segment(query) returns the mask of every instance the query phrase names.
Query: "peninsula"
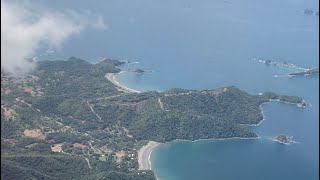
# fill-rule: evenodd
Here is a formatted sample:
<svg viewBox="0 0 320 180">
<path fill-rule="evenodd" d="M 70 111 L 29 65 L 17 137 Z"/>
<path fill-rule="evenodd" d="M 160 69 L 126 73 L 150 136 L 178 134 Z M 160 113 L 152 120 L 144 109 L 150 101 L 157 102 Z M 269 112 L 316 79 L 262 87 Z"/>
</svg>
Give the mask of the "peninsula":
<svg viewBox="0 0 320 180">
<path fill-rule="evenodd" d="M 115 80 L 114 76 L 122 71 L 117 66 L 126 63 L 116 60 L 106 59 L 94 64 L 78 58 L 72 57 L 67 60 L 55 61 L 37 61 L 37 70 L 23 77 L 13 77 L 5 72 L 1 72 L 1 172 L 4 179 L 64 179 L 155 179 L 154 174 L 150 169 L 149 158 L 152 149 L 160 143 L 170 142 L 177 139 L 186 140 L 237 138 L 258 138 L 257 134 L 252 131 L 250 127 L 242 125 L 256 125 L 264 119 L 259 105 L 273 100 L 300 105 L 305 104 L 302 98 L 295 96 L 279 95 L 271 92 L 267 92 L 256 95 L 249 94 L 233 86 L 223 87 L 214 89 L 194 90 L 176 88 L 161 92 L 152 91 L 148 92 L 138 92 L 122 85 Z"/>
</svg>

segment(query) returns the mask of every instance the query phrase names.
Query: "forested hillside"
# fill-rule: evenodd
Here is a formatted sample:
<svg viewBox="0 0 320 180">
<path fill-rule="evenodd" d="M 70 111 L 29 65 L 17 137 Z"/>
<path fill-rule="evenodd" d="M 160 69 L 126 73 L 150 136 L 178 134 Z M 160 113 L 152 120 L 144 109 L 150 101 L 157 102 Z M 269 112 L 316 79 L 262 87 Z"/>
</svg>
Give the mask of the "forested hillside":
<svg viewBox="0 0 320 180">
<path fill-rule="evenodd" d="M 155 179 L 152 171 L 138 171 L 137 150 L 149 141 L 166 142 L 176 139 L 194 140 L 212 138 L 251 137 L 258 137 L 249 128 L 240 124 L 257 124 L 263 119 L 259 105 L 272 99 L 276 99 L 305 106 L 302 98 L 291 96 L 282 96 L 272 93 L 265 93 L 261 95 L 251 95 L 234 87 L 227 87 L 211 90 L 193 90 L 173 89 L 163 92 L 126 93 L 118 90 L 112 83 L 105 78 L 105 73 L 117 73 L 121 70 L 117 67 L 125 62 L 107 59 L 96 64 L 92 64 L 77 58 L 73 57 L 65 61 L 39 61 L 36 71 L 23 77 L 12 77 L 1 72 L 1 179 L 8 179 L 150 179 Z"/>
</svg>

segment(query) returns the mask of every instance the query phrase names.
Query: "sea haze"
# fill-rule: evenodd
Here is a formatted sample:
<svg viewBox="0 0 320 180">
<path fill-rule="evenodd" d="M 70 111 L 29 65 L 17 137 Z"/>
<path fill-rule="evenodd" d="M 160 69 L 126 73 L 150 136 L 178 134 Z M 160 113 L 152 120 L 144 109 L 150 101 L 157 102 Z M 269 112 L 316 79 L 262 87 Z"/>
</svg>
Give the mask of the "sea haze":
<svg viewBox="0 0 320 180">
<path fill-rule="evenodd" d="M 309 105 L 303 109 L 292 105 L 274 102 L 262 106 L 265 118 L 259 127 L 251 127 L 261 138 L 256 140 L 238 140 L 183 142 L 172 142 L 158 148 L 151 154 L 152 169 L 160 180 L 229 179 L 246 179 L 250 180 L 275 179 L 305 180 L 319 179 L 319 110 L 319 76 L 288 77 L 287 74 L 298 69 L 293 67 L 266 65 L 259 62 L 259 59 L 291 63 L 298 67 L 308 67 L 319 66 L 319 17 L 314 15 L 304 15 L 304 9 L 309 8 L 318 11 L 319 2 L 315 0 L 267 0 L 245 0 L 241 1 L 229 0 L 178 1 L 162 0 L 100 0 L 93 3 L 88 1 L 66 1 L 41 1 L 52 7 L 59 9 L 69 8 L 76 9 L 87 9 L 104 15 L 108 29 L 100 32 L 88 30 L 80 36 L 74 37 L 64 44 L 63 49 L 55 53 L 40 56 L 44 59 L 63 59 L 71 56 L 75 56 L 95 62 L 102 57 L 108 57 L 116 59 L 127 59 L 135 63 L 127 65 L 123 69 L 139 68 L 153 71 L 144 74 L 124 73 L 116 77 L 118 81 L 131 88 L 144 91 L 149 90 L 161 91 L 175 87 L 194 89 L 208 89 L 233 85 L 252 94 L 269 91 L 284 94 L 301 96 Z M 293 137 L 294 143 L 290 145 L 281 145 L 270 140 L 280 134 L 286 134 Z M 38 54 L 45 51 L 45 46 Z"/>
</svg>

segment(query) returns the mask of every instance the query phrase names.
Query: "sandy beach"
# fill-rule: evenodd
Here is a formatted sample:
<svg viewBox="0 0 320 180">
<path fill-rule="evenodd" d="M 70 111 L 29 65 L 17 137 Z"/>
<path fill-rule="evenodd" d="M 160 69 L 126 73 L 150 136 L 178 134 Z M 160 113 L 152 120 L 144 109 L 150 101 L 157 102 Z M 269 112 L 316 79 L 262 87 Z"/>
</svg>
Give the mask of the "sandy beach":
<svg viewBox="0 0 320 180">
<path fill-rule="evenodd" d="M 138 156 L 139 170 L 151 170 L 150 155 L 153 149 L 161 144 L 161 143 L 156 142 L 152 141 L 149 141 L 149 143 L 141 148 L 138 152 Z"/>
<path fill-rule="evenodd" d="M 115 76 L 119 73 L 107 73 L 105 76 L 106 78 L 116 86 L 120 89 L 118 90 L 121 90 L 128 93 L 139 93 L 141 92 L 133 89 L 132 89 L 120 84 L 119 82 L 115 80 Z"/>
</svg>

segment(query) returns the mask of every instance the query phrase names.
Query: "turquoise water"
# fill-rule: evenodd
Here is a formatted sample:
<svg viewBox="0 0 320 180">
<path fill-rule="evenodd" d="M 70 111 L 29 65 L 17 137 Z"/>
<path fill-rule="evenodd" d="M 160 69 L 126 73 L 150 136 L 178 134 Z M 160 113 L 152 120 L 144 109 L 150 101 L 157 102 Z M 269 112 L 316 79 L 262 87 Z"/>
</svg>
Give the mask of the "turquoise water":
<svg viewBox="0 0 320 180">
<path fill-rule="evenodd" d="M 280 94 L 299 95 L 312 105 L 302 109 L 292 105 L 273 102 L 262 106 L 265 118 L 259 127 L 251 127 L 262 138 L 255 140 L 237 140 L 186 142 L 173 142 L 157 148 L 151 155 L 152 167 L 157 177 L 162 180 L 227 179 L 288 179 L 292 180 L 309 179 L 319 179 L 319 99 L 319 76 L 289 77 L 285 75 L 298 69 L 281 66 L 267 66 L 257 61 L 260 59 L 281 62 L 286 61 L 300 67 L 319 66 L 319 17 L 303 15 L 304 9 L 309 8 L 317 9 L 319 2 L 315 0 L 267 0 L 245 0 L 241 1 L 205 0 L 200 1 L 170 0 L 99 0 L 94 3 L 87 1 L 58 1 L 43 1 L 54 8 L 88 9 L 103 15 L 109 28 L 105 31 L 87 30 L 79 36 L 75 36 L 65 43 L 62 50 L 50 55 L 44 55 L 43 58 L 66 58 L 70 56 L 77 56 L 95 62 L 101 57 L 110 57 L 116 59 L 127 59 L 137 63 L 126 65 L 123 69 L 133 69 L 137 68 L 153 70 L 142 75 L 124 73 L 118 76 L 117 80 L 131 88 L 144 91 L 149 90 L 161 91 L 173 87 L 196 89 L 207 89 L 233 85 L 252 94 L 268 91 L 273 91 Z M 282 133 L 290 135 L 296 143 L 287 146 L 275 143 L 270 139 Z"/>
<path fill-rule="evenodd" d="M 256 130 L 260 136 L 260 139 L 254 140 L 217 140 L 193 142 L 173 142 L 160 147 L 153 152 L 151 157 L 152 167 L 159 179 L 166 179 L 170 180 L 179 179 L 266 179 L 318 179 L 318 147 L 317 141 L 318 133 L 316 129 L 318 126 L 318 122 L 309 122 L 313 120 L 307 116 L 303 111 L 289 105 L 285 105 L 278 103 L 271 103 L 263 107 L 266 119 Z M 281 133 L 292 135 L 296 143 L 289 145 L 283 145 L 273 142 L 271 138 Z M 310 129 L 310 133 L 305 131 Z M 311 129 L 312 125 L 315 128 Z"/>
</svg>

